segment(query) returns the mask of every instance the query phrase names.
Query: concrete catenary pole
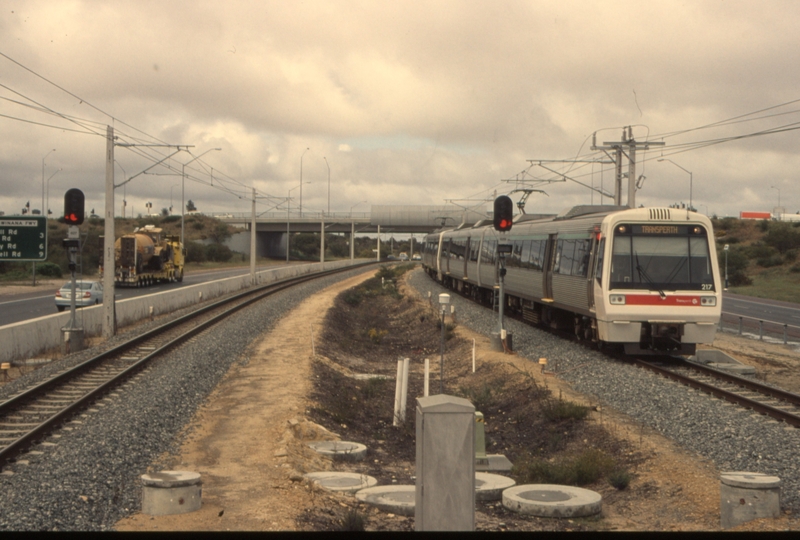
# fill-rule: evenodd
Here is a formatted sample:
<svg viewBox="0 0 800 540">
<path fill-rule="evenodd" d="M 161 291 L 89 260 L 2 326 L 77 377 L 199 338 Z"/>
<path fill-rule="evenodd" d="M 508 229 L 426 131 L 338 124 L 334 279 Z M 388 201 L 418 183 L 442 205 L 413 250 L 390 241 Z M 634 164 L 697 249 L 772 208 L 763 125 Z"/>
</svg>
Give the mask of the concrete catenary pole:
<svg viewBox="0 0 800 540">
<path fill-rule="evenodd" d="M 115 267 L 114 252 L 115 234 L 114 211 L 114 132 L 113 127 L 107 125 L 106 171 L 105 186 L 105 210 L 103 256 L 103 285 L 104 291 L 102 327 L 102 336 L 106 339 L 113 337 L 116 331 L 114 291 L 115 287 Z"/>
</svg>

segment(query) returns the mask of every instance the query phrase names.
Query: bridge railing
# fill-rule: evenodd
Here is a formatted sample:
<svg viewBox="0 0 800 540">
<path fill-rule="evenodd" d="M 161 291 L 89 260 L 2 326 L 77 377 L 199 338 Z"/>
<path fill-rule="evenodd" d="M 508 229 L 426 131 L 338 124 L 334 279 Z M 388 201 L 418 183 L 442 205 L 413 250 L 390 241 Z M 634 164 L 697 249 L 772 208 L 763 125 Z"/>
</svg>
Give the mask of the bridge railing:
<svg viewBox="0 0 800 540">
<path fill-rule="evenodd" d="M 304 212 L 301 214 L 298 212 L 292 212 L 287 216 L 287 212 L 276 211 L 256 213 L 257 219 L 268 219 L 278 221 L 294 220 L 325 221 L 358 219 L 360 220 L 371 218 L 370 212 Z M 253 215 L 249 212 L 213 212 L 201 214 L 220 219 L 235 219 L 250 220 Z"/>
</svg>

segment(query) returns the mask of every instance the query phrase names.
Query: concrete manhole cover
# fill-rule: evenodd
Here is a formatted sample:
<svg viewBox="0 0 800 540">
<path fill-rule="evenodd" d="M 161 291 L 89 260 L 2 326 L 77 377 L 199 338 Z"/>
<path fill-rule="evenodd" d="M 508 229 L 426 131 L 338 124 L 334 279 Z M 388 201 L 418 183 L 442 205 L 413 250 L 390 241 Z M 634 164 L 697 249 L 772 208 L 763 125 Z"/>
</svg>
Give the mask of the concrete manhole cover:
<svg viewBox="0 0 800 540">
<path fill-rule="evenodd" d="M 503 491 L 515 485 L 515 481 L 510 478 L 495 474 L 479 472 L 476 472 L 475 477 L 476 500 L 481 501 L 497 500 L 501 499 Z"/>
<path fill-rule="evenodd" d="M 355 495 L 357 499 L 387 512 L 407 516 L 414 516 L 415 508 L 416 486 L 410 485 L 394 485 L 392 486 L 377 486 L 360 490 Z"/>
<path fill-rule="evenodd" d="M 377 485 L 377 480 L 373 477 L 361 474 L 348 472 L 322 471 L 324 472 L 314 472 L 303 475 L 310 480 L 319 484 L 325 489 L 330 491 L 354 494 L 359 490 Z"/>
<path fill-rule="evenodd" d="M 320 454 L 325 455 L 337 460 L 348 461 L 360 461 L 364 459 L 366 454 L 367 449 L 365 445 L 358 443 L 346 441 L 317 441 L 308 443 L 308 446 Z"/>
<path fill-rule="evenodd" d="M 577 487 L 556 485 L 538 484 L 529 484 L 514 487 L 504 490 L 502 496 L 503 506 L 515 512 L 543 517 L 578 517 L 591 515 L 599 513 L 602 508 L 602 497 L 598 493 Z"/>
</svg>

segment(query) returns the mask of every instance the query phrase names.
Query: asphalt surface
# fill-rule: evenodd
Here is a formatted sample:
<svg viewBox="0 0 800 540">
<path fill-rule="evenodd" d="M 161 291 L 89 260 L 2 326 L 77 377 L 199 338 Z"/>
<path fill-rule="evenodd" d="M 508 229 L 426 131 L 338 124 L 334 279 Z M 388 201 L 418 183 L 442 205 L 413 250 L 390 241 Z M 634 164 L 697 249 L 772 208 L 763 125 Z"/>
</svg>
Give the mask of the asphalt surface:
<svg viewBox="0 0 800 540">
<path fill-rule="evenodd" d="M 58 285 L 50 289 L 41 289 L 34 291 L 11 295 L 0 295 L 0 326 L 11 324 L 58 313 L 55 303 L 55 293 L 57 288 L 69 279 L 65 277 L 60 280 Z M 249 274 L 249 266 L 236 268 L 186 274 L 182 283 L 172 283 L 158 284 L 142 288 L 115 288 L 115 298 L 119 300 L 166 291 L 200 283 L 241 275 Z M 270 266 L 269 268 L 280 268 L 284 265 Z M 257 270 L 263 270 L 267 267 L 262 267 Z"/>
</svg>

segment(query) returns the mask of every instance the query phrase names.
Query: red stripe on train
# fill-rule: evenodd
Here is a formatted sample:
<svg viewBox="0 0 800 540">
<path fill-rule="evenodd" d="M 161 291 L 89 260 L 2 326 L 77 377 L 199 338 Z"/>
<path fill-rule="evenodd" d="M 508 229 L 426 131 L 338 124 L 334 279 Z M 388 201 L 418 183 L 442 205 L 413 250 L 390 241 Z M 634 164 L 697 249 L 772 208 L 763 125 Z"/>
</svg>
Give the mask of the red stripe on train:
<svg viewBox="0 0 800 540">
<path fill-rule="evenodd" d="M 668 296 L 663 298 L 659 295 L 634 295 L 626 294 L 625 299 L 626 305 L 664 305 L 687 306 L 701 306 L 700 296 L 692 296 L 682 295 Z"/>
</svg>

